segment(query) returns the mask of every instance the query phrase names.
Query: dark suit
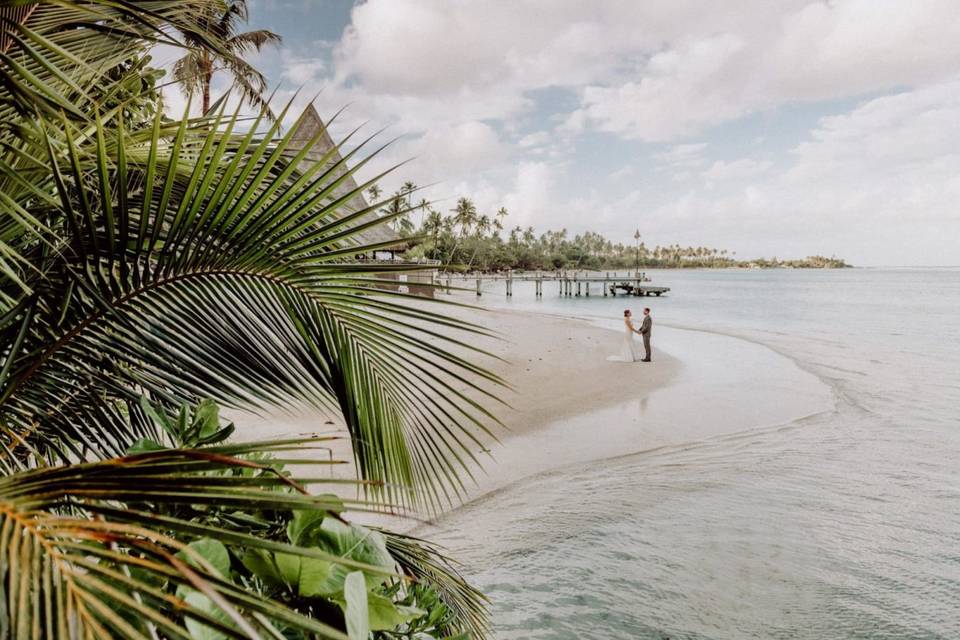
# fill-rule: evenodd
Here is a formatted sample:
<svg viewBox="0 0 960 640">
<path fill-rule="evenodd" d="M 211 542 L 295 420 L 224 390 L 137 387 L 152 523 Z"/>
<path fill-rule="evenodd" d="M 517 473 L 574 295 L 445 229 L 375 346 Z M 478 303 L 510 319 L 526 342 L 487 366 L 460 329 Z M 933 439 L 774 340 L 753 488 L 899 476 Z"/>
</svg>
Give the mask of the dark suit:
<svg viewBox="0 0 960 640">
<path fill-rule="evenodd" d="M 643 318 L 640 330 L 642 336 L 643 344 L 645 351 L 645 355 L 644 359 L 648 361 L 651 360 L 651 345 L 650 341 L 652 332 L 652 319 L 650 315 L 643 316 Z"/>
</svg>

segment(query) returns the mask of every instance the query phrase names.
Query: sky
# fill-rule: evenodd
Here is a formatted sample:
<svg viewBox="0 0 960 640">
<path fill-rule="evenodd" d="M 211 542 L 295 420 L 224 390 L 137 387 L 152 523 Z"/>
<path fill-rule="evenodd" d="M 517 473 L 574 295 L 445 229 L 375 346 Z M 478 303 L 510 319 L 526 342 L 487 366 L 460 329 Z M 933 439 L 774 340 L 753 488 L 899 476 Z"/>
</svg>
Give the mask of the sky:
<svg viewBox="0 0 960 640">
<path fill-rule="evenodd" d="M 420 194 L 448 211 L 460 195 L 472 198 L 484 214 L 506 206 L 509 226 L 600 232 L 612 240 L 630 243 L 637 229 L 648 246 L 678 243 L 737 251 L 737 257 L 837 255 L 857 265 L 960 265 L 960 3 L 956 0 L 371 0 L 248 0 L 252 28 L 267 28 L 283 36 L 283 44 L 249 58 L 267 77 L 277 105 L 293 99 L 296 113 L 311 99 L 324 119 L 347 107 L 329 129 L 338 138 L 356 126 L 392 144 L 362 171 L 361 178 L 404 160 L 412 160 L 379 182 L 389 192 L 408 180 L 427 187 Z M 168 89 L 167 110 L 183 109 L 183 97 Z M 226 90 L 228 78 L 217 77 L 213 92 Z"/>
</svg>

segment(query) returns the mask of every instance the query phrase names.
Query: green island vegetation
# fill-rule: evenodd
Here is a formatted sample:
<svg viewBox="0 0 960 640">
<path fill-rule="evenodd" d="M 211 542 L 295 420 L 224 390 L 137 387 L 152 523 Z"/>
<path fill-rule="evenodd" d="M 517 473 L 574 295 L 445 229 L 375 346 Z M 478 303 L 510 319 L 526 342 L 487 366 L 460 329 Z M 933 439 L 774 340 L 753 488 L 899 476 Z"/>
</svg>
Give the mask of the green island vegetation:
<svg viewBox="0 0 960 640">
<path fill-rule="evenodd" d="M 15 639 L 379 639 L 484 638 L 488 632 L 484 597 L 461 578 L 450 561 L 427 541 L 350 522 L 359 511 L 433 513 L 462 497 L 476 436 L 497 423 L 487 410 L 501 381 L 463 356 L 482 328 L 444 316 L 440 303 L 411 305 L 379 278 L 392 267 L 358 260 L 379 247 L 365 242 L 364 230 L 392 220 L 375 216 L 389 201 L 351 212 L 334 193 L 353 172 L 343 161 L 307 160 L 316 138 L 295 153 L 279 127 L 291 105 L 265 106 L 262 77 L 238 56 L 277 39 L 265 33 L 240 34 L 247 8 L 241 0 L 48 0 L 2 4 L 0 13 L 0 533 L 0 637 Z M 225 69 L 259 115 L 249 119 L 215 98 L 201 117 L 167 117 L 161 105 L 163 71 L 151 67 L 150 50 L 158 42 L 181 48 L 187 57 L 176 66 L 176 77 L 207 106 L 211 74 Z M 323 435 L 290 439 L 230 440 L 240 425 L 221 418 L 219 406 L 253 410 L 295 405 L 312 407 L 342 421 L 349 436 Z M 349 438 L 356 478 L 333 479 L 327 447 L 338 437 Z M 370 188 L 368 182 L 350 188 L 349 197 Z"/>
<path fill-rule="evenodd" d="M 651 248 L 641 241 L 634 244 L 614 243 L 600 234 L 588 231 L 570 237 L 566 229 L 537 234 L 533 228 L 507 227 L 508 211 L 501 206 L 494 214 L 480 214 L 470 198 L 460 197 L 446 216 L 424 199 L 414 203 L 412 195 L 418 187 L 407 181 L 380 214 L 390 217 L 395 231 L 408 240 L 407 258 L 436 260 L 453 268 L 485 271 L 579 269 L 587 270 L 653 268 L 850 268 L 844 260 L 836 257 L 811 256 L 801 259 L 782 260 L 775 258 L 737 259 L 736 252 L 707 247 L 657 246 Z M 373 201 L 381 196 L 380 188 L 373 186 L 367 192 Z"/>
</svg>

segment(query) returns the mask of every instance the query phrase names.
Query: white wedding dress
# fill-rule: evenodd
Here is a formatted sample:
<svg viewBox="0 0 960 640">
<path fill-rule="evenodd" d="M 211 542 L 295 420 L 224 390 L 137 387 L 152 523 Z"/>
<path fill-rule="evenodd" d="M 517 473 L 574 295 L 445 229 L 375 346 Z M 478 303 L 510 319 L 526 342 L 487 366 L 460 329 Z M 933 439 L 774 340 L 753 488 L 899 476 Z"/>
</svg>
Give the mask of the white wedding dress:
<svg viewBox="0 0 960 640">
<path fill-rule="evenodd" d="M 641 361 L 642 357 L 638 349 L 634 338 L 635 334 L 631 320 L 624 318 L 625 331 L 621 347 L 620 355 L 614 356 L 610 356 L 606 359 L 610 361 L 631 362 Z"/>
</svg>

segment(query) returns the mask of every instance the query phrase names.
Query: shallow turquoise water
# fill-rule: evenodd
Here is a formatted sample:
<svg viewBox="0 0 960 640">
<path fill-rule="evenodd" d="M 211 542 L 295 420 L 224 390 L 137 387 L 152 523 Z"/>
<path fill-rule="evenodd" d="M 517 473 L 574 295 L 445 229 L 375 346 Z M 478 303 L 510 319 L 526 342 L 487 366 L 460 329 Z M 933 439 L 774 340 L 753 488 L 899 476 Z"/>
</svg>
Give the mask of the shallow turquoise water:
<svg viewBox="0 0 960 640">
<path fill-rule="evenodd" d="M 835 271 L 654 272 L 655 283 L 673 287 L 670 297 L 658 299 L 560 299 L 548 284 L 542 302 L 518 285 L 509 304 L 495 284 L 484 298 L 485 303 L 616 321 L 626 302 L 636 310 L 649 303 L 659 324 L 729 335 L 766 345 L 821 379 L 834 390 L 835 406 L 828 412 L 787 425 L 570 467 L 521 481 L 445 518 L 441 537 L 474 580 L 490 594 L 498 638 L 960 638 L 960 269 L 839 270 Z M 755 371 L 759 388 L 765 371 Z"/>
</svg>

